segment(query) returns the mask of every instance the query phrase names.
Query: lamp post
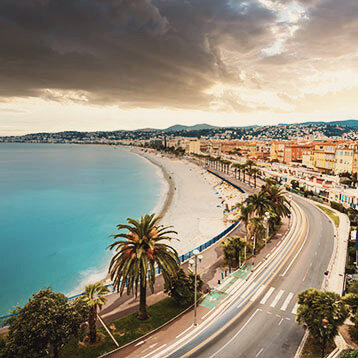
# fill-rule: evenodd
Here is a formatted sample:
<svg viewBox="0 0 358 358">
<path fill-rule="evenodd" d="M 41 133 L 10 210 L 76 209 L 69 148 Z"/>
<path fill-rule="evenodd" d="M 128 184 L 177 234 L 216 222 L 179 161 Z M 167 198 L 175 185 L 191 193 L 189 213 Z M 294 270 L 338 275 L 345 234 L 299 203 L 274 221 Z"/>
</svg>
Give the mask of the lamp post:
<svg viewBox="0 0 358 358">
<path fill-rule="evenodd" d="M 266 224 L 266 232 L 265 243 L 264 256 L 264 260 L 266 257 L 266 246 L 269 235 L 269 220 L 270 216 L 269 212 L 265 212 L 265 216 L 264 220 Z"/>
<path fill-rule="evenodd" d="M 191 267 L 194 266 L 194 320 L 193 325 L 196 326 L 197 326 L 197 273 L 198 259 L 200 263 L 202 259 L 202 254 L 201 256 L 199 250 L 195 249 L 193 252 L 194 259 L 190 259 L 189 263 Z"/>
</svg>

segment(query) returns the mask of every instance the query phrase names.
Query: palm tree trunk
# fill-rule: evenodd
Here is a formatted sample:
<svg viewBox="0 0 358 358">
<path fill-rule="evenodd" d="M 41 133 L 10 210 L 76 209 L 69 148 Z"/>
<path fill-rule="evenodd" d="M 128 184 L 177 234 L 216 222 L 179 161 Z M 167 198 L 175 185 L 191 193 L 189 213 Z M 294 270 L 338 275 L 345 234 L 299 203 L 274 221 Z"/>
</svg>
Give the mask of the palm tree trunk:
<svg viewBox="0 0 358 358">
<path fill-rule="evenodd" d="M 143 320 L 145 320 L 149 318 L 148 313 L 147 315 L 146 298 L 146 281 L 144 282 L 141 281 L 140 284 L 140 297 L 139 310 L 138 319 Z"/>
<path fill-rule="evenodd" d="M 88 320 L 89 328 L 89 333 L 90 343 L 92 344 L 96 342 L 96 320 L 97 308 L 96 306 L 92 306 L 89 315 L 89 322 Z"/>
<path fill-rule="evenodd" d="M 59 353 L 58 347 L 59 346 L 55 345 L 53 347 L 53 358 L 58 358 L 58 351 Z"/>
</svg>

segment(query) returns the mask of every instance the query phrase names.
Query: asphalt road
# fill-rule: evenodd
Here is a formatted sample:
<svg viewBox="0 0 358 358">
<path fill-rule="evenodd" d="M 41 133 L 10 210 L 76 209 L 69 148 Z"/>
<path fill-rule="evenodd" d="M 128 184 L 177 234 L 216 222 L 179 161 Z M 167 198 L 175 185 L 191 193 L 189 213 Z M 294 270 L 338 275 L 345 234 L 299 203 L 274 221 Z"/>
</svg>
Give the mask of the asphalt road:
<svg viewBox="0 0 358 358">
<path fill-rule="evenodd" d="M 240 302 L 240 298 L 234 302 L 235 308 L 223 313 L 219 319 L 214 324 L 210 325 L 199 335 L 170 355 L 171 358 L 187 356 L 193 357 L 238 358 L 264 358 L 293 357 L 304 334 L 303 330 L 295 321 L 295 314 L 297 294 L 303 290 L 313 287 L 320 288 L 333 251 L 333 229 L 328 218 L 313 205 L 299 197 L 296 202 L 301 208 L 307 221 L 307 235 L 300 234 L 302 243 L 296 245 L 292 240 L 291 245 L 281 252 L 289 258 L 284 265 L 278 264 L 279 260 L 269 265 L 266 271 L 257 277 L 257 282 L 268 283 L 258 290 L 259 284 L 251 290 L 246 302 Z M 301 218 L 296 225 L 298 231 L 305 222 Z M 213 340 L 207 341 L 212 334 L 217 334 Z M 236 316 L 243 310 L 236 320 L 232 318 Z M 219 328 L 225 326 L 229 326 L 224 330 Z M 251 302 L 247 305 L 249 297 Z M 269 279 L 271 274 L 273 280 Z"/>
</svg>

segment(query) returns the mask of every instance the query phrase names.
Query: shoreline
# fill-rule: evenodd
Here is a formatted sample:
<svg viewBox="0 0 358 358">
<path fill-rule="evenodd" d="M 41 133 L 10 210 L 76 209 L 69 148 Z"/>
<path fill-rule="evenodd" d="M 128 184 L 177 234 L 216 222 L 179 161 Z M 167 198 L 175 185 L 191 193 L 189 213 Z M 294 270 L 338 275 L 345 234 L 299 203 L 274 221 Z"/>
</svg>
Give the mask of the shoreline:
<svg viewBox="0 0 358 358">
<path fill-rule="evenodd" d="M 147 160 L 161 170 L 164 179 L 168 185 L 168 189 L 166 193 L 164 193 L 162 197 L 166 197 L 164 201 L 159 200 L 160 205 L 158 209 L 159 209 L 159 213 L 156 215 L 158 216 L 162 219 L 164 217 L 173 201 L 175 186 L 173 179 L 169 174 L 165 167 L 160 163 L 156 161 L 152 158 L 151 157 L 146 155 L 140 150 L 136 148 L 132 148 L 127 150 Z M 125 147 L 120 147 L 126 149 L 128 149 Z M 153 211 L 155 208 L 154 206 Z"/>
</svg>

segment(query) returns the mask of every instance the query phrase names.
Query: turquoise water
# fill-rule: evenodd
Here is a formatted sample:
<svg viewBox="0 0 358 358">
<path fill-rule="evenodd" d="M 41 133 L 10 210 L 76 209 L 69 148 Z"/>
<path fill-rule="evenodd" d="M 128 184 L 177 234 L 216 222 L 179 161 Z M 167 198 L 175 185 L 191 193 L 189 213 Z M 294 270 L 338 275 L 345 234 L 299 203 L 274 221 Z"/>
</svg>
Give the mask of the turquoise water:
<svg viewBox="0 0 358 358">
<path fill-rule="evenodd" d="M 145 160 L 123 149 L 105 146 L 32 144 L 0 144 L 0 314 L 7 314 L 10 308 L 18 303 L 23 304 L 32 293 L 44 287 L 50 286 L 66 294 L 77 294 L 86 282 L 103 278 L 111 255 L 105 249 L 111 241 L 107 236 L 115 232 L 115 225 L 124 222 L 126 217 L 137 217 L 152 210 L 161 196 L 162 182 L 156 168 Z"/>
</svg>

